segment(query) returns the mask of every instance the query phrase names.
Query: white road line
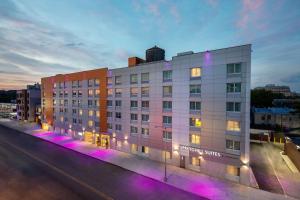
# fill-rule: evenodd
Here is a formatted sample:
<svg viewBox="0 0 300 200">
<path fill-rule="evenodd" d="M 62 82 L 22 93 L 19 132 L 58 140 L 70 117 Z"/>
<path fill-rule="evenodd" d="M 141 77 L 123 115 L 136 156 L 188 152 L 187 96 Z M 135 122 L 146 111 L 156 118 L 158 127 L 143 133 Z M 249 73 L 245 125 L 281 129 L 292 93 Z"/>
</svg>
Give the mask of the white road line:
<svg viewBox="0 0 300 200">
<path fill-rule="evenodd" d="M 21 152 L 45 165 L 50 168 L 59 173 L 67 177 L 77 183 L 92 191 L 98 195 L 102 198 L 108 200 L 113 200 L 113 198 L 100 191 L 99 191 L 93 187 L 85 183 L 70 175 L 66 173 L 62 170 L 42 160 L 35 156 L 23 149 L 17 146 L 6 141 L 3 143 L 5 143 L 16 149 Z"/>
</svg>

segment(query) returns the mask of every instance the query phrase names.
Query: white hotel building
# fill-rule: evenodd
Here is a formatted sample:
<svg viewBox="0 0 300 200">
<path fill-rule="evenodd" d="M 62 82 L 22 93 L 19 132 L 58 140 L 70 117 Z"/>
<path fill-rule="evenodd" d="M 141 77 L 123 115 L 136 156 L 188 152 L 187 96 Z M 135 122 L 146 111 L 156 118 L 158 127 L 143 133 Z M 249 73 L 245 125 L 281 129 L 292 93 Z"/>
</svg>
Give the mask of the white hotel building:
<svg viewBox="0 0 300 200">
<path fill-rule="evenodd" d="M 108 70 L 107 97 L 107 122 L 108 132 L 112 135 L 111 148 L 144 156 L 154 160 L 164 161 L 164 151 L 167 151 L 167 162 L 185 168 L 236 181 L 245 184 L 249 184 L 249 166 L 250 86 L 251 60 L 251 45 L 239 46 L 197 53 L 189 52 L 178 54 L 169 61 L 164 60 L 149 62 L 136 58 L 141 64 L 129 63 L 129 67 Z M 155 51 L 161 52 L 159 48 L 155 47 L 151 49 Z"/>
<path fill-rule="evenodd" d="M 165 155 L 169 164 L 211 175 L 232 180 L 249 186 L 251 170 L 249 164 L 250 97 L 251 51 L 251 44 L 233 47 L 196 53 L 191 52 L 179 53 L 167 62 L 164 58 L 164 50 L 154 47 L 146 51 L 146 60 L 134 57 L 128 59 L 128 67 L 112 69 L 101 69 L 66 75 L 59 75 L 42 79 L 43 88 L 43 126 L 47 128 L 54 126 L 60 132 L 71 132 L 74 136 L 81 132 L 82 138 L 94 143 L 99 140 L 98 146 L 115 149 L 163 162 Z M 92 118 L 86 117 L 90 113 L 88 105 L 82 105 L 86 110 L 76 121 L 80 120 L 81 123 L 71 124 L 74 119 L 74 109 L 79 108 L 76 113 L 80 112 L 81 106 L 70 106 L 71 102 L 79 97 L 73 97 L 74 88 L 70 86 L 67 92 L 69 96 L 65 100 L 57 99 L 57 95 L 61 92 L 53 87 L 59 83 L 79 81 L 97 80 L 100 95 L 94 101 L 99 101 L 96 112 L 99 108 L 95 123 L 91 123 Z M 68 110 L 66 116 L 58 109 L 53 105 L 54 101 L 63 103 L 69 101 Z M 87 85 L 85 90 L 81 89 L 77 90 L 83 93 L 80 102 L 87 104 L 90 89 Z M 56 98 L 51 94 L 56 92 Z M 66 117 L 70 119 L 64 123 Z"/>
</svg>

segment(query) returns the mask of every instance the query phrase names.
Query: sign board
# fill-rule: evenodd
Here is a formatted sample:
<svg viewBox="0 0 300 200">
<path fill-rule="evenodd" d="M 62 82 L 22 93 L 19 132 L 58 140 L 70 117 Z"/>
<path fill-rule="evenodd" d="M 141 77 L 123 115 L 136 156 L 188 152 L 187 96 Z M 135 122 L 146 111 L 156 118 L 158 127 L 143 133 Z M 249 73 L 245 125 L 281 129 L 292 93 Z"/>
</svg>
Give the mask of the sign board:
<svg viewBox="0 0 300 200">
<path fill-rule="evenodd" d="M 180 145 L 180 153 L 183 155 L 188 156 L 188 152 L 193 152 L 197 153 L 202 156 L 202 155 L 207 156 L 218 157 L 222 157 L 221 153 L 215 151 L 203 149 L 198 148 L 185 145 Z"/>
</svg>

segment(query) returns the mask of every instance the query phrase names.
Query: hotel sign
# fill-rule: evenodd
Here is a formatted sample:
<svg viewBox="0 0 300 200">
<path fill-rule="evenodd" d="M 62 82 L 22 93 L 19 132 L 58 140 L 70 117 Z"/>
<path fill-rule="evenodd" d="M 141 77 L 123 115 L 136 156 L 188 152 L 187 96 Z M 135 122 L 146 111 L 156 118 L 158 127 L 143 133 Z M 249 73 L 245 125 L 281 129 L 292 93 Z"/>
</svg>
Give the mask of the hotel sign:
<svg viewBox="0 0 300 200">
<path fill-rule="evenodd" d="M 180 145 L 180 153 L 182 154 L 188 154 L 188 152 L 194 152 L 200 154 L 198 155 L 203 155 L 217 157 L 222 157 L 221 153 L 215 151 L 203 149 L 193 147 L 185 145 Z M 185 155 L 187 156 L 189 155 Z"/>
</svg>

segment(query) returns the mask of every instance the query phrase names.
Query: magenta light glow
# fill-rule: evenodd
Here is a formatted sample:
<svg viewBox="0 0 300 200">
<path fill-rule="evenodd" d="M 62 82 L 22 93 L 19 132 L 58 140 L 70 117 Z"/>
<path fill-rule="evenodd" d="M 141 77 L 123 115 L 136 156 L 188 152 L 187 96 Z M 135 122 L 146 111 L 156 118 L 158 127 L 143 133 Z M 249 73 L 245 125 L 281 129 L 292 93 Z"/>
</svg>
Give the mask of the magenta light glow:
<svg viewBox="0 0 300 200">
<path fill-rule="evenodd" d="M 203 66 L 208 66 L 212 64 L 212 56 L 210 52 L 208 51 L 207 50 L 204 54 L 203 62 Z"/>
</svg>

